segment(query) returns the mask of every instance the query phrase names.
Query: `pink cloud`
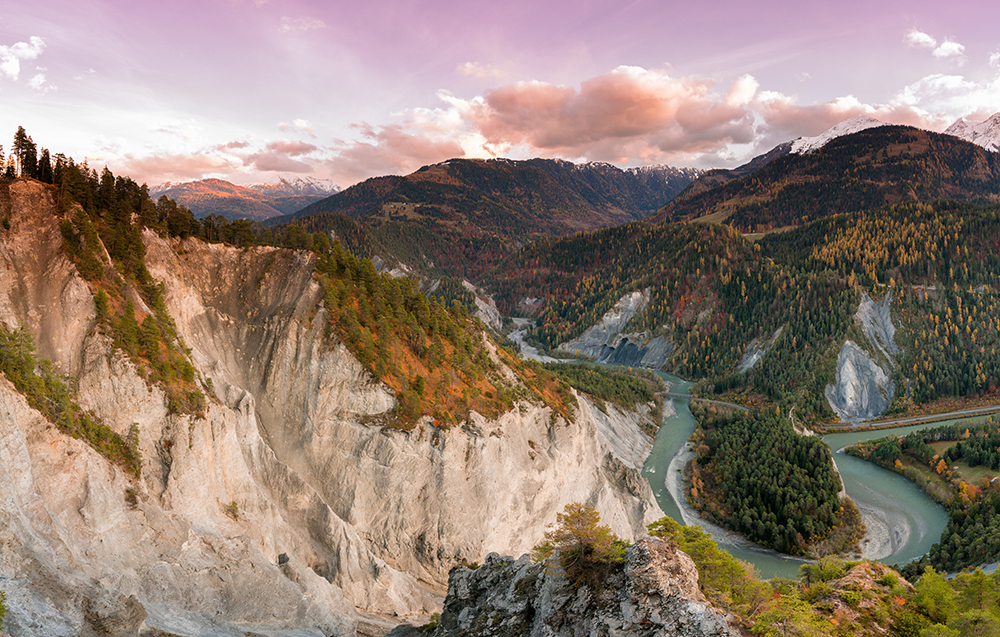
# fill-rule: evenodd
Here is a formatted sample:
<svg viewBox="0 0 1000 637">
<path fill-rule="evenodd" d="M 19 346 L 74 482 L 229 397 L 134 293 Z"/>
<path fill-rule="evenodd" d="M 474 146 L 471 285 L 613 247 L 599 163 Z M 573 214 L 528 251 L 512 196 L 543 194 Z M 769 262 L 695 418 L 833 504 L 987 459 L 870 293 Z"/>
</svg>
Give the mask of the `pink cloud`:
<svg viewBox="0 0 1000 637">
<path fill-rule="evenodd" d="M 271 142 L 266 145 L 267 150 L 277 153 L 283 153 L 292 156 L 298 156 L 311 153 L 318 150 L 317 146 L 304 142 L 293 140 L 280 140 Z"/>
<path fill-rule="evenodd" d="M 314 129 L 312 125 L 308 120 L 302 119 L 296 119 L 291 122 L 280 122 L 277 124 L 277 128 L 282 131 L 286 131 L 296 129 L 308 133 L 312 133 Z"/>
<path fill-rule="evenodd" d="M 216 145 L 211 148 L 216 149 L 214 150 L 229 151 L 240 150 L 249 147 L 249 142 L 242 140 L 234 141 Z"/>
<path fill-rule="evenodd" d="M 705 80 L 673 78 L 662 72 L 633 67 L 619 67 L 613 71 L 583 82 L 578 90 L 542 82 L 519 82 L 488 91 L 482 100 L 468 103 L 467 118 L 491 146 L 501 148 L 524 145 L 542 153 L 611 160 L 634 153 L 637 148 L 656 148 L 667 153 L 697 153 L 735 143 L 747 143 L 753 139 L 753 117 L 745 105 L 757 89 L 756 81 L 747 75 L 734 82 L 726 96 L 712 95 L 713 83 Z"/>
<path fill-rule="evenodd" d="M 281 152 L 267 151 L 260 151 L 246 156 L 243 160 L 244 166 L 252 166 L 261 172 L 271 172 L 311 173 L 314 169 L 313 166 L 305 162 L 294 159 L 286 154 Z"/>
<path fill-rule="evenodd" d="M 314 171 L 314 166 L 300 159 L 296 159 L 319 150 L 317 146 L 304 142 L 293 140 L 278 140 L 267 143 L 263 150 L 251 153 L 243 157 L 243 165 L 252 166 L 261 171 L 272 172 L 310 173 Z"/>
<path fill-rule="evenodd" d="M 154 154 L 145 156 L 125 155 L 120 173 L 129 176 L 138 183 L 161 183 L 167 181 L 179 181 L 199 179 L 211 174 L 228 174 L 238 167 L 230 161 L 217 155 L 201 152 L 194 153 Z"/>
<path fill-rule="evenodd" d="M 885 105 L 873 105 L 863 104 L 851 96 L 824 103 L 801 106 L 791 98 L 779 94 L 763 93 L 754 100 L 753 107 L 765 123 L 763 131 L 766 141 L 759 150 L 764 151 L 777 144 L 801 136 L 814 136 L 820 134 L 836 124 L 852 117 L 862 115 L 871 117 L 887 123 L 913 126 L 934 130 L 941 129 L 951 123 L 948 119 L 932 115 L 912 105 L 898 101 Z"/>
<path fill-rule="evenodd" d="M 334 180 L 344 184 L 351 184 L 376 175 L 397 174 L 407 174 L 422 166 L 465 155 L 465 151 L 459 143 L 450 139 L 440 140 L 427 135 L 408 132 L 400 125 L 385 126 L 377 129 L 365 124 L 354 125 L 361 133 L 362 139 L 342 144 L 335 156 L 324 163 Z"/>
</svg>

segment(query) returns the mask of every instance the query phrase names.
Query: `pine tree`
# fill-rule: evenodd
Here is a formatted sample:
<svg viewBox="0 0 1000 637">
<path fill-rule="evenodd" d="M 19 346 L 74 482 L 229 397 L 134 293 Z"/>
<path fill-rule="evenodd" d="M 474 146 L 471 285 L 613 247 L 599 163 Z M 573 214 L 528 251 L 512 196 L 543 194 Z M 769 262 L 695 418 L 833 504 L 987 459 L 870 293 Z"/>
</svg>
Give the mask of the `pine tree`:
<svg viewBox="0 0 1000 637">
<path fill-rule="evenodd" d="M 15 159 L 18 176 L 32 177 L 36 177 L 37 161 L 37 149 L 35 144 L 27 134 L 23 127 L 19 126 L 14 138 L 11 154 Z"/>
<path fill-rule="evenodd" d="M 54 183 L 53 169 L 48 149 L 42 149 L 38 163 L 36 178 L 40 181 L 50 184 Z"/>
</svg>

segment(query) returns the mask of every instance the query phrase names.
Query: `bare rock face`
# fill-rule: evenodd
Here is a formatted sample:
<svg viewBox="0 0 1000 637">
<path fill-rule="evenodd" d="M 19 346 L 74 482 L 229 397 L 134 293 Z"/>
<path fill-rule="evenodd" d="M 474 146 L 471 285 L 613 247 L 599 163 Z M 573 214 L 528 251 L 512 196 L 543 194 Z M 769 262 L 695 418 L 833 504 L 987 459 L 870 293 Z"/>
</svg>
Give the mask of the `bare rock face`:
<svg viewBox="0 0 1000 637">
<path fill-rule="evenodd" d="M 609 577 L 600 591 L 585 587 L 575 589 L 556 567 L 531 563 L 526 555 L 517 560 L 491 554 L 479 569 L 456 568 L 451 574 L 448 593 L 438 627 L 431 633 L 434 637 L 487 636 L 495 637 L 536 636 L 616 635 L 622 637 L 654 635 L 691 637 L 713 635 L 741 635 L 740 629 L 709 603 L 698 588 L 698 573 L 690 558 L 667 541 L 646 537 L 629 549 L 624 570 Z M 417 634 L 411 627 L 401 626 L 389 634 L 394 637 Z"/>
<path fill-rule="evenodd" d="M 890 374 L 895 366 L 894 358 L 900 351 L 894 340 L 895 328 L 891 320 L 891 295 L 887 293 L 879 303 L 874 301 L 864 293 L 855 318 L 870 344 L 870 353 L 853 341 L 847 340 L 842 347 L 838 357 L 836 382 L 826 387 L 825 393 L 829 405 L 842 421 L 853 422 L 875 418 L 882 414 L 892 403 L 896 389 Z"/>
<path fill-rule="evenodd" d="M 848 339 L 842 347 L 838 359 L 836 384 L 826 386 L 826 397 L 829 404 L 842 421 L 853 422 L 877 417 L 890 406 L 895 390 L 895 386 L 886 370 L 881 367 L 871 356 L 852 341 Z"/>
<path fill-rule="evenodd" d="M 628 322 L 648 304 L 651 291 L 647 288 L 644 292 L 635 291 L 625 295 L 602 317 L 601 321 L 590 328 L 577 338 L 559 345 L 560 350 L 584 355 L 602 363 L 659 369 L 666 363 L 675 346 L 670 340 L 661 336 L 654 337 L 649 332 L 624 333 L 624 329 Z"/>
<path fill-rule="evenodd" d="M 887 292 L 879 302 L 875 302 L 867 293 L 863 293 L 861 302 L 855 317 L 856 322 L 860 325 L 868 340 L 878 348 L 879 352 L 889 361 L 901 352 L 895 341 L 895 335 L 896 329 L 891 320 L 891 306 L 892 294 Z"/>
<path fill-rule="evenodd" d="M 602 412 L 582 397 L 575 424 L 554 418 L 548 409 L 525 403 L 494 421 L 479 417 L 445 431 L 426 424 L 407 434 L 363 424 L 363 417 L 388 411 L 396 400 L 343 346 L 329 342 L 311 254 L 270 248 L 241 249 L 145 235 L 148 268 L 164 285 L 168 308 L 200 374 L 215 387 L 204 417 L 168 413 L 162 392 L 139 377 L 130 361 L 97 331 L 93 298 L 64 252 L 49 189 L 21 179 L 9 187 L 11 229 L 0 235 L 0 319 L 10 327 L 27 326 L 37 341 L 39 354 L 77 381 L 77 401 L 121 434 L 138 423 L 143 478 L 128 476 L 83 442 L 61 434 L 0 376 L 0 574 L 0 589 L 7 594 L 9 611 L 3 626 L 13 635 L 147 634 L 230 635 L 248 631 L 277 635 L 353 635 L 378 617 L 423 615 L 439 609 L 449 570 L 463 560 L 478 561 L 490 550 L 521 552 L 533 545 L 569 501 L 593 505 L 618 535 L 632 539 L 661 514 L 640 471 L 651 442 L 641 431 L 641 413 Z"/>
</svg>

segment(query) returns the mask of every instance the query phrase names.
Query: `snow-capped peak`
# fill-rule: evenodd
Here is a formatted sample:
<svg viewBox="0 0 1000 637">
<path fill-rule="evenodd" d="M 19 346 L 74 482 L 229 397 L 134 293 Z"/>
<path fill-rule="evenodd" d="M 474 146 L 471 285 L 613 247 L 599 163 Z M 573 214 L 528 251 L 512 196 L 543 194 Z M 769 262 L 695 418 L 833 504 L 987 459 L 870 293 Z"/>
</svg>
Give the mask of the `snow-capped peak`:
<svg viewBox="0 0 1000 637">
<path fill-rule="evenodd" d="M 249 184 L 244 187 L 271 196 L 316 195 L 330 195 L 340 191 L 340 187 L 331 180 L 297 176 L 289 178 L 279 176 L 277 183 L 265 183 Z"/>
<path fill-rule="evenodd" d="M 947 128 L 944 132 L 978 145 L 991 152 L 1000 152 L 1000 111 L 983 122 L 976 122 L 961 118 Z"/>
<path fill-rule="evenodd" d="M 835 138 L 856 133 L 871 128 L 885 126 L 885 123 L 868 116 L 856 116 L 835 125 L 817 137 L 800 137 L 792 141 L 791 153 L 798 154 L 806 154 L 819 149 Z"/>
</svg>

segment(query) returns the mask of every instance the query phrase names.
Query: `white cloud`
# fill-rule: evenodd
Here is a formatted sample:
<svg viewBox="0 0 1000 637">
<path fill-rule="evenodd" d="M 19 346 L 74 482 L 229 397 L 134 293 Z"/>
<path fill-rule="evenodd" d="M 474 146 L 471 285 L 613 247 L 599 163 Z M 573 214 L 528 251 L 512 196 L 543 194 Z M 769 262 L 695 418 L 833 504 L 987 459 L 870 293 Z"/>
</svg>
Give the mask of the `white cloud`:
<svg viewBox="0 0 1000 637">
<path fill-rule="evenodd" d="M 291 122 L 280 122 L 277 124 L 277 128 L 282 131 L 294 130 L 298 130 L 309 133 L 312 133 L 314 129 L 312 124 L 308 120 L 302 119 L 296 119 Z"/>
<path fill-rule="evenodd" d="M 0 73 L 13 80 L 17 80 L 20 73 L 20 60 L 27 60 L 36 59 L 45 48 L 45 44 L 42 38 L 35 36 L 31 36 L 28 43 L 23 42 L 19 42 L 9 46 L 0 45 Z"/>
<path fill-rule="evenodd" d="M 963 56 L 964 50 L 965 47 L 961 44 L 950 40 L 947 40 L 932 51 L 932 56 L 940 58 L 945 58 L 959 56 Z"/>
<path fill-rule="evenodd" d="M 953 121 L 959 117 L 972 115 L 987 116 L 996 111 L 996 105 L 1000 103 L 1000 75 L 987 82 L 978 82 L 959 75 L 934 74 L 923 78 L 914 83 L 903 88 L 894 98 L 895 102 L 906 105 L 941 120 Z"/>
<path fill-rule="evenodd" d="M 282 33 L 287 33 L 312 30 L 326 28 L 326 24 L 321 20 L 309 17 L 295 18 L 285 16 L 281 18 L 281 24 L 277 30 Z"/>
<path fill-rule="evenodd" d="M 990 55 L 989 62 L 990 66 L 996 67 L 1000 67 L 1000 52 L 995 52 Z"/>
<path fill-rule="evenodd" d="M 47 83 L 44 73 L 37 73 L 28 81 L 28 86 L 33 89 L 44 93 L 55 89 L 57 87 L 47 84 Z"/>
<path fill-rule="evenodd" d="M 937 42 L 933 37 L 926 33 L 920 31 L 915 28 L 911 28 L 907 33 L 904 40 L 911 46 L 922 48 L 929 48 L 933 49 L 937 46 Z"/>
<path fill-rule="evenodd" d="M 904 41 L 911 47 L 930 49 L 933 57 L 940 59 L 952 59 L 960 65 L 964 65 L 967 60 L 964 54 L 965 46 L 949 38 L 940 43 L 932 36 L 915 28 L 911 28 L 904 37 Z"/>
<path fill-rule="evenodd" d="M 759 82 L 751 75 L 745 74 L 733 83 L 725 99 L 727 106 L 736 107 L 749 103 L 759 88 Z"/>
</svg>

